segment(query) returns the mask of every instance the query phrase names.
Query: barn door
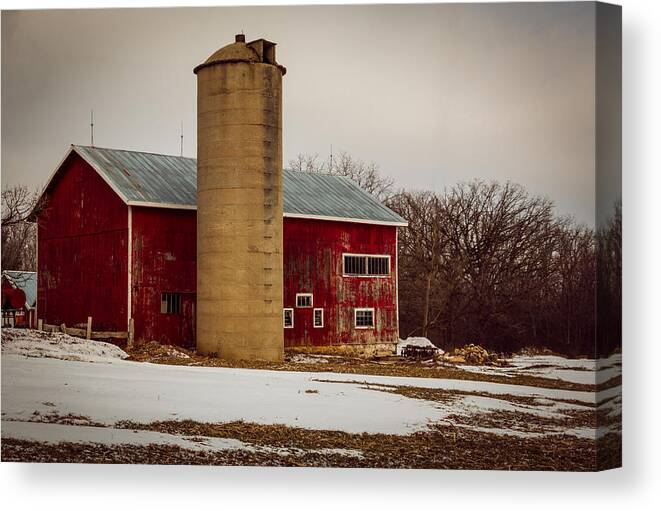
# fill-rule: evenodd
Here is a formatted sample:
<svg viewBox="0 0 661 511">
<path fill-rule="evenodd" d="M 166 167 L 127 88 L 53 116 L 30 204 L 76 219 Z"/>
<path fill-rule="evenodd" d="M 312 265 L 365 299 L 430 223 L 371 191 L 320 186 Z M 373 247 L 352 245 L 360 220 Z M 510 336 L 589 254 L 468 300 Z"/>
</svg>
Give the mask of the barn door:
<svg viewBox="0 0 661 511">
<path fill-rule="evenodd" d="M 195 294 L 182 294 L 182 314 L 183 316 L 181 337 L 183 345 L 186 346 L 194 347 L 196 343 L 196 329 L 195 325 L 196 315 L 195 306 L 196 298 Z"/>
</svg>

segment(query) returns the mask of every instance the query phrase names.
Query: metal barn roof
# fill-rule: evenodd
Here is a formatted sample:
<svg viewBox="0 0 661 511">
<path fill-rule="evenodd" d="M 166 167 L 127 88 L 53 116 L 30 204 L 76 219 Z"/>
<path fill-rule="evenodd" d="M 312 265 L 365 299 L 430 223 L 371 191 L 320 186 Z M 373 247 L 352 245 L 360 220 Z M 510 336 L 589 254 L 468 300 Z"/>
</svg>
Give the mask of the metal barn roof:
<svg viewBox="0 0 661 511">
<path fill-rule="evenodd" d="M 123 200 L 129 204 L 141 202 L 159 204 L 166 206 L 196 206 L 197 163 L 195 159 L 158 154 L 74 145 L 72 149 L 90 164 L 108 183 Z"/>
<path fill-rule="evenodd" d="M 159 154 L 73 145 L 71 149 L 85 159 L 128 205 L 171 208 L 196 209 L 197 164 L 196 159 Z M 406 225 L 406 221 L 348 178 L 335 175 L 284 170 L 283 176 L 284 192 L 284 216 L 393 225 Z"/>
<path fill-rule="evenodd" d="M 36 305 L 37 291 L 37 276 L 36 272 L 8 270 L 3 270 L 1 275 L 8 279 L 14 287 L 22 290 L 26 296 L 26 304 L 30 309 Z"/>
</svg>

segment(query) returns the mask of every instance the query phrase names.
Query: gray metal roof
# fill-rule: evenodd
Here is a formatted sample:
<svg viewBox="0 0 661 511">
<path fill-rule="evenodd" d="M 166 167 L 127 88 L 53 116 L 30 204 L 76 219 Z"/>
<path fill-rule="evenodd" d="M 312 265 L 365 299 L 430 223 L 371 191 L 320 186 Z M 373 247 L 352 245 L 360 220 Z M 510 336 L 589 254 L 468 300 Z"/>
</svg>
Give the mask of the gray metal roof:
<svg viewBox="0 0 661 511">
<path fill-rule="evenodd" d="M 319 216 L 343 219 L 365 220 L 388 223 L 407 223 L 404 219 L 381 203 L 373 196 L 361 188 L 352 180 L 344 176 L 284 170 L 283 174 L 284 190 L 284 213 L 289 216 Z"/>
<path fill-rule="evenodd" d="M 183 207 L 192 209 L 196 207 L 197 163 L 195 159 L 167 155 L 75 145 L 71 148 L 87 161 L 127 204 L 169 207 Z M 406 221 L 348 178 L 336 175 L 285 170 L 283 174 L 285 216 L 317 217 L 338 220 L 405 225 Z"/>
<path fill-rule="evenodd" d="M 8 270 L 3 270 L 2 275 L 7 277 L 14 287 L 23 290 L 26 296 L 26 304 L 30 309 L 36 305 L 37 291 L 37 276 L 36 272 Z"/>
<path fill-rule="evenodd" d="M 137 202 L 157 203 L 167 205 L 196 205 L 197 164 L 195 159 L 150 153 L 83 146 L 73 146 L 74 150 L 84 158 L 111 186 L 126 203 Z"/>
</svg>

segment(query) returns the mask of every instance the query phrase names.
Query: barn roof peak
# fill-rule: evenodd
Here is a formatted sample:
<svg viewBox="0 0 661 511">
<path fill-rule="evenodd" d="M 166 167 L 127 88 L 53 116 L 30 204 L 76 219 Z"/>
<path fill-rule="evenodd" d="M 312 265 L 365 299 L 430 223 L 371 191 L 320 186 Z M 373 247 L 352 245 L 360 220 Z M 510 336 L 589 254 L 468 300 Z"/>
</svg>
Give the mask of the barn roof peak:
<svg viewBox="0 0 661 511">
<path fill-rule="evenodd" d="M 197 159 L 154 153 L 76 145 L 72 146 L 49 180 L 44 190 L 49 188 L 54 177 L 72 153 L 77 154 L 93 168 L 127 205 L 192 210 L 197 209 Z M 406 221 L 352 181 L 344 176 L 287 170 L 283 171 L 284 205 L 284 217 L 290 217 L 389 225 L 406 226 Z"/>
</svg>

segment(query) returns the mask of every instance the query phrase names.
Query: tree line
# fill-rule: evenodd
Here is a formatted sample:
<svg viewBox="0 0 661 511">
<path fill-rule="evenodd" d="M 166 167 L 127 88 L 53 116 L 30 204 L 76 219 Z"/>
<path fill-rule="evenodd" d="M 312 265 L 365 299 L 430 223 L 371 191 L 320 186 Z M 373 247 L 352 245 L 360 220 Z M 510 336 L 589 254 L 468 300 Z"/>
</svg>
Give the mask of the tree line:
<svg viewBox="0 0 661 511">
<path fill-rule="evenodd" d="M 362 161 L 342 152 L 324 161 L 316 155 L 300 154 L 289 162 L 289 168 L 301 171 L 339 174 L 350 178 L 408 221 L 410 226 L 399 230 L 399 316 L 401 337 L 424 336 L 446 350 L 472 342 L 499 352 L 514 352 L 523 347 L 541 347 L 571 355 L 605 355 L 621 346 L 621 253 L 621 204 L 616 204 L 609 223 L 596 230 L 578 223 L 571 217 L 557 216 L 552 200 L 532 195 L 518 184 L 475 181 L 457 184 L 440 192 L 395 190 L 393 180 L 383 175 L 376 163 Z M 39 193 L 21 185 L 2 190 L 2 269 L 36 270 L 36 225 L 27 220 L 31 211 L 45 206 L 38 203 Z"/>
<path fill-rule="evenodd" d="M 441 192 L 394 190 L 394 182 L 380 173 L 378 165 L 357 160 L 344 153 L 332 161 L 304 154 L 290 161 L 290 168 L 310 172 L 330 172 L 350 177 L 407 220 L 408 227 L 399 230 L 399 316 L 401 337 L 424 336 L 446 350 L 472 342 L 498 352 L 515 352 L 524 347 L 546 348 L 569 355 L 607 355 L 621 345 L 621 204 L 615 205 L 611 222 L 597 231 L 568 217 L 556 215 L 554 203 L 550 199 L 532 195 L 521 185 L 477 180 L 457 184 Z"/>
</svg>

